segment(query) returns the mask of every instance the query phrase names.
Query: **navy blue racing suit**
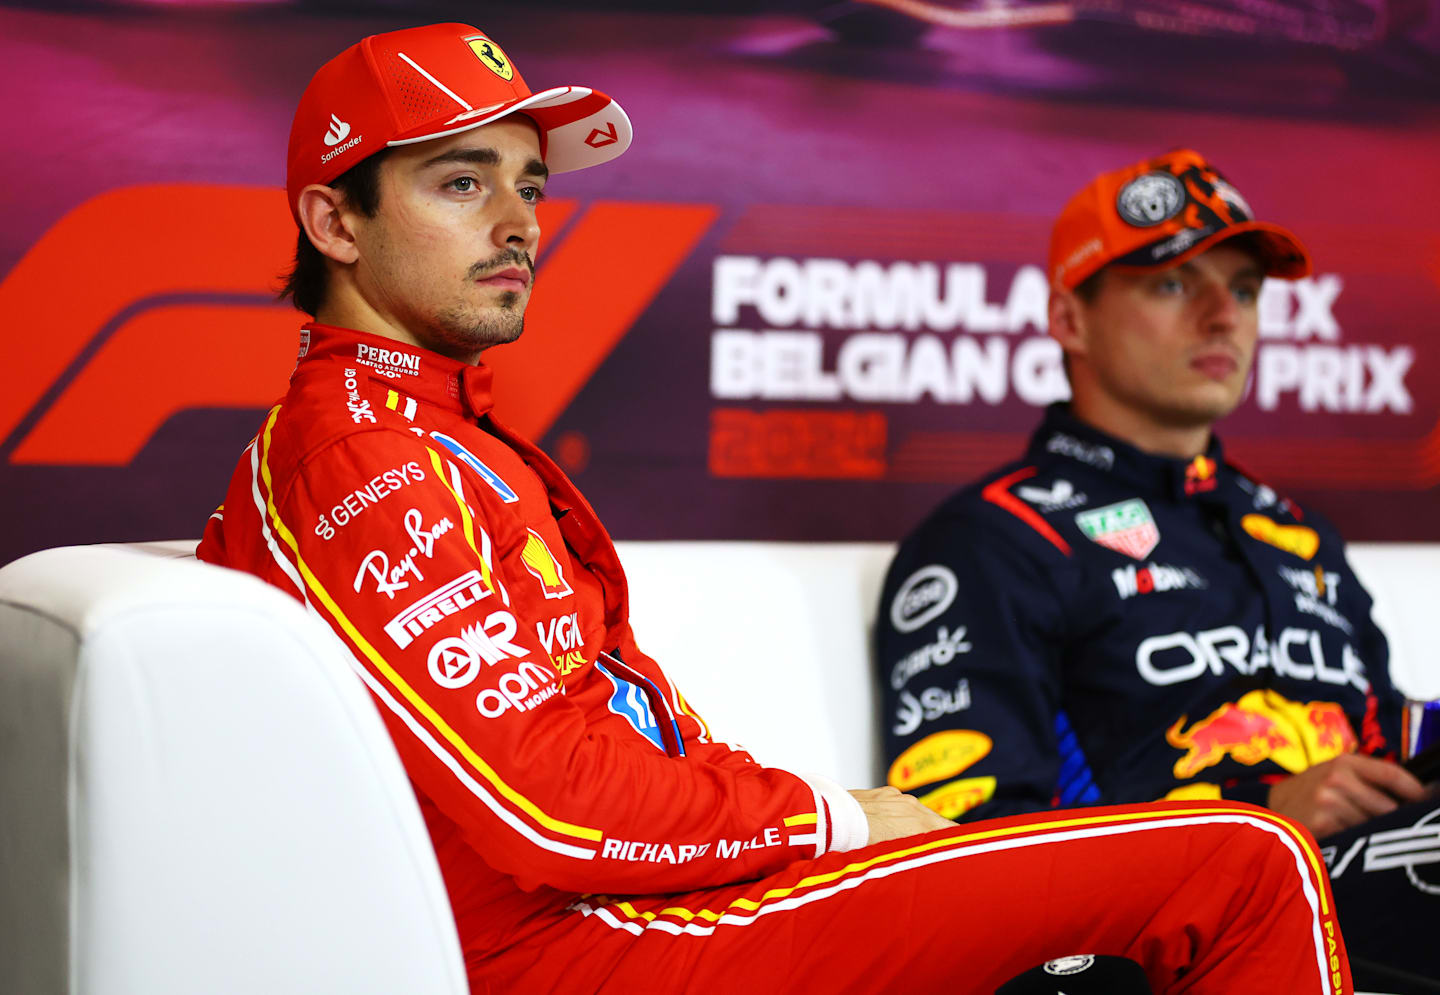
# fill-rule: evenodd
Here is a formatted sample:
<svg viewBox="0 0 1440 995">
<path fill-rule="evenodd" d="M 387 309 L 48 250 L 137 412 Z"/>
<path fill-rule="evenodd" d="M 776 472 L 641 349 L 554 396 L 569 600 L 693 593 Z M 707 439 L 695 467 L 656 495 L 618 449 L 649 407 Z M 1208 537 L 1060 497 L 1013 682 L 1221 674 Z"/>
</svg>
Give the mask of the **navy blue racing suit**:
<svg viewBox="0 0 1440 995">
<path fill-rule="evenodd" d="M 1403 698 L 1390 681 L 1386 639 L 1371 619 L 1371 600 L 1345 561 L 1343 542 L 1330 525 L 1225 461 L 1218 439 L 1194 461 L 1152 456 L 1087 426 L 1052 405 L 1024 456 L 954 495 L 903 541 L 884 585 L 876 631 L 889 781 L 951 819 L 970 820 L 1062 807 L 1180 798 L 1222 798 L 1265 805 L 1272 783 L 1350 750 L 1393 759 L 1399 752 Z M 1404 993 L 1440 991 L 1440 951 L 1431 938 L 1440 894 L 1440 802 L 1431 797 L 1327 838 L 1324 847 L 1357 986 Z"/>
<path fill-rule="evenodd" d="M 1403 700 L 1389 679 L 1387 641 L 1371 619 L 1371 600 L 1346 563 L 1343 543 L 1332 527 L 1225 461 L 1218 439 L 1193 462 L 1150 455 L 1079 422 L 1060 404 L 1051 407 L 1022 460 L 1003 467 L 949 499 L 903 542 L 887 576 L 876 628 L 889 780 L 951 818 L 986 818 L 1059 806 L 1217 796 L 1263 804 L 1271 783 L 1350 749 L 1388 757 L 1398 752 Z"/>
</svg>

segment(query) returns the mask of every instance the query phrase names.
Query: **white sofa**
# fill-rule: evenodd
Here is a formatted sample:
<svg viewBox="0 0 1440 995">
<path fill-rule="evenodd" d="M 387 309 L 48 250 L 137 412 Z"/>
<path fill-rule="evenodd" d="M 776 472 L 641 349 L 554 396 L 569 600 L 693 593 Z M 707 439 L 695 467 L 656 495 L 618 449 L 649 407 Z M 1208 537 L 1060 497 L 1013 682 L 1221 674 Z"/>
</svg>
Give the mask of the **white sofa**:
<svg viewBox="0 0 1440 995">
<path fill-rule="evenodd" d="M 329 992 L 465 995 L 468 991 L 453 917 L 415 797 L 367 691 L 351 674 L 343 646 L 287 596 L 250 577 L 190 560 L 191 543 L 181 548 L 72 547 L 38 553 L 0 569 L 0 991 L 8 995 L 245 995 Z"/>
<path fill-rule="evenodd" d="M 633 622 L 639 645 L 658 660 L 720 736 L 748 747 L 763 762 L 832 774 L 851 787 L 883 780 L 870 647 L 879 591 L 895 546 L 883 543 L 832 544 L 631 542 L 618 544 L 630 580 Z M 1376 601 L 1378 619 L 1390 638 L 1395 681 L 1412 698 L 1440 699 L 1440 656 L 1432 647 L 1430 621 L 1440 580 L 1440 544 L 1356 544 L 1351 547 L 1351 562 Z"/>
<path fill-rule="evenodd" d="M 288 597 L 249 577 L 194 562 L 185 542 L 121 547 L 74 547 L 38 553 L 0 569 L 0 993 L 329 993 L 461 994 L 466 990 L 455 927 L 418 808 L 383 727 L 341 644 Z M 868 645 L 881 579 L 894 547 L 885 544 L 678 543 L 620 543 L 631 586 L 636 637 L 665 667 L 722 738 L 747 745 L 763 763 L 829 774 L 854 787 L 879 783 L 881 777 Z M 1414 697 L 1440 697 L 1440 662 L 1428 647 L 1431 592 L 1440 576 L 1440 546 L 1355 546 L 1353 559 L 1393 640 L 1396 681 Z"/>
</svg>

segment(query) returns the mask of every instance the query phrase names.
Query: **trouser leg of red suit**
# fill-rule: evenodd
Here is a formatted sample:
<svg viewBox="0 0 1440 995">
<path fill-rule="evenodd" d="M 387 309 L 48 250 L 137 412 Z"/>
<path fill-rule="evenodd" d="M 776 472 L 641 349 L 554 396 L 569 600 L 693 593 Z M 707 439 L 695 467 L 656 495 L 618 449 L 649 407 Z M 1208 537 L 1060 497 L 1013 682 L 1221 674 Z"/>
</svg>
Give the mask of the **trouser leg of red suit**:
<svg viewBox="0 0 1440 995">
<path fill-rule="evenodd" d="M 655 992 L 922 992 L 989 993 L 1014 975 L 1052 958 L 1085 953 L 1129 956 L 1141 964 L 1156 992 L 1349 995 L 1351 978 L 1324 867 L 1308 832 L 1276 814 L 1250 806 L 1199 802 L 1107 807 L 980 822 L 796 864 L 760 881 L 676 895 L 586 899 L 540 935 L 472 969 L 472 991 Z"/>
</svg>

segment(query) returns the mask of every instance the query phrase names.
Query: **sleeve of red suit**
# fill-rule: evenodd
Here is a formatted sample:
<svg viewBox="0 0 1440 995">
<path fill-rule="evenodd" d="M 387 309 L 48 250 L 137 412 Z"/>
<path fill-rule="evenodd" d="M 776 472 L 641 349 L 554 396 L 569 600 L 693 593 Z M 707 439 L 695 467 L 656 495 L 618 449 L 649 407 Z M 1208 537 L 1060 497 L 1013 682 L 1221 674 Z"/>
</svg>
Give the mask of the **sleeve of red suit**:
<svg viewBox="0 0 1440 995">
<path fill-rule="evenodd" d="M 869 827 L 857 802 L 833 782 L 758 765 L 745 754 L 709 740 L 708 730 L 686 709 L 675 710 L 686 756 L 643 750 L 592 728 L 584 711 L 566 694 L 538 640 L 516 577 L 525 532 L 488 516 L 478 494 L 457 491 L 446 457 L 421 438 L 381 430 L 342 438 L 309 457 L 275 500 L 272 527 L 290 532 L 307 601 L 347 644 L 379 705 L 411 779 L 457 824 L 487 863 L 530 887 L 542 885 L 580 892 L 641 893 L 679 891 L 758 877 L 795 861 L 866 845 Z M 310 524 L 354 487 L 398 466 L 412 468 L 404 499 L 371 507 L 328 538 Z M 635 649 L 623 623 L 620 652 L 670 699 L 680 699 L 660 669 Z M 433 596 L 445 610 L 407 621 L 404 610 Z"/>
</svg>

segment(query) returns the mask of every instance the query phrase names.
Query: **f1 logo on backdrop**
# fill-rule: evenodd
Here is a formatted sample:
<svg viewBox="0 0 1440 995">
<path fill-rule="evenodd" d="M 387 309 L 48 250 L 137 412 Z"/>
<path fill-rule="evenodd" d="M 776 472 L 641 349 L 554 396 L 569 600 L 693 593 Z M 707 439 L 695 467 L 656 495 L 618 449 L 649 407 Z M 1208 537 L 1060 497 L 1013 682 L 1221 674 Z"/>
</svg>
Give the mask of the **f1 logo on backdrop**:
<svg viewBox="0 0 1440 995">
<path fill-rule="evenodd" d="M 0 399 L 0 452 L 13 464 L 122 465 L 130 463 L 168 418 L 190 408 L 264 408 L 284 392 L 303 315 L 274 298 L 279 278 L 293 254 L 295 232 L 281 191 L 265 188 L 184 184 L 130 187 L 106 192 L 74 208 L 41 237 L 0 284 L 10 388 Z M 552 200 L 540 207 L 545 240 L 540 262 L 541 288 L 529 310 L 528 334 L 498 357 L 496 404 L 511 425 L 532 438 L 543 434 L 672 276 L 719 215 L 711 205 L 598 202 L 584 209 L 574 201 Z M 197 216 L 224 236 L 197 241 L 187 236 Z M 616 253 L 613 246 L 645 244 L 645 253 Z M 76 293 L 75 274 L 84 274 L 83 293 Z"/>
</svg>

